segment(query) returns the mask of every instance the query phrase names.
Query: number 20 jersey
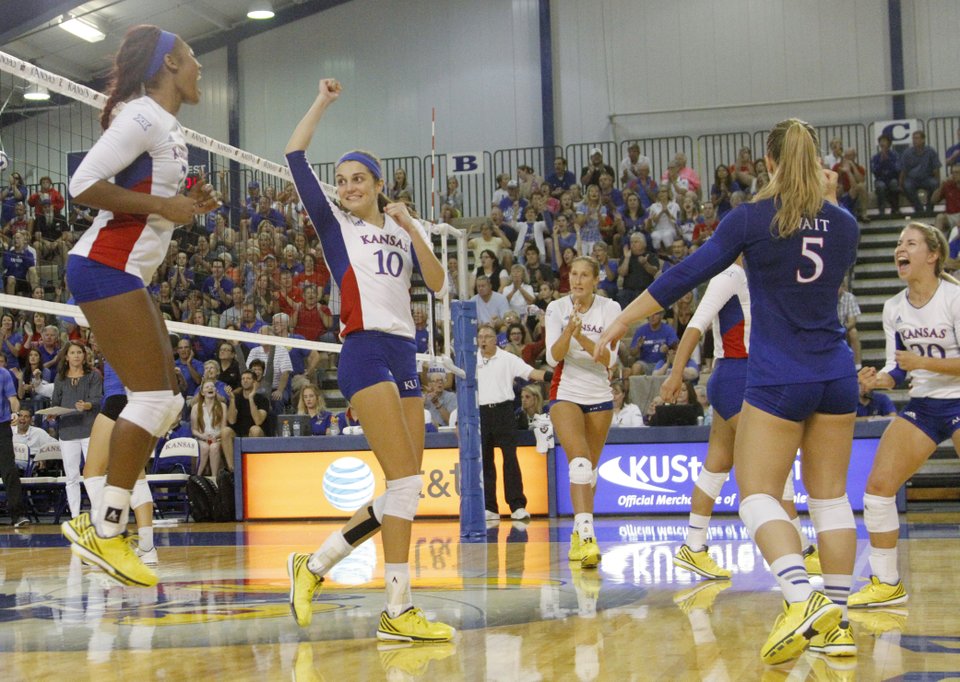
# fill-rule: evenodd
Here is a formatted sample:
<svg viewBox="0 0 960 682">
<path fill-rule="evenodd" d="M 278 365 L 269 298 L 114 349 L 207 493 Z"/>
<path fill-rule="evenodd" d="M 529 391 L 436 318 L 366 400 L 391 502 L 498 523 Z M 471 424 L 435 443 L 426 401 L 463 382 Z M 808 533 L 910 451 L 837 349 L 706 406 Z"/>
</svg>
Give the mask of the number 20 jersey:
<svg viewBox="0 0 960 682">
<path fill-rule="evenodd" d="M 883 324 L 886 342 L 886 364 L 882 371 L 889 373 L 896 368 L 895 350 L 908 350 L 926 357 L 949 358 L 960 358 L 960 286 L 941 279 L 936 293 L 924 306 L 917 308 L 910 303 L 905 289 L 885 302 L 883 310 Z M 960 377 L 923 370 L 913 370 L 911 374 L 910 396 L 918 398 L 960 399 Z"/>
</svg>

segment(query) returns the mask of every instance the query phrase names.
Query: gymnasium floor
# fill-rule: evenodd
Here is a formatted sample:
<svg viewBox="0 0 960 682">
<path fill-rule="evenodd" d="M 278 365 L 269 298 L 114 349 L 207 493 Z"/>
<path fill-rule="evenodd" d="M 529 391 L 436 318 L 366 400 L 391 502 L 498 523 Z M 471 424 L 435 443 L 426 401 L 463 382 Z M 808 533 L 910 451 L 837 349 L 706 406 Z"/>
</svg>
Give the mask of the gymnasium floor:
<svg viewBox="0 0 960 682">
<path fill-rule="evenodd" d="M 288 612 L 285 558 L 291 550 L 314 549 L 334 525 L 319 523 L 186 524 L 157 530 L 161 583 L 156 589 L 122 588 L 74 561 L 53 525 L 34 526 L 26 532 L 0 531 L 0 680 L 272 680 L 279 679 L 344 681 L 389 679 L 474 680 L 960 680 L 960 615 L 956 567 L 960 561 L 960 512 L 911 514 L 902 528 L 901 563 L 911 600 L 896 612 L 853 612 L 859 656 L 837 667 L 807 653 L 793 664 L 765 669 L 757 653 L 780 607 L 780 597 L 755 548 L 734 516 L 715 519 L 711 544 L 716 559 L 735 570 L 732 582 L 707 584 L 670 564 L 685 531 L 685 518 L 602 519 L 596 524 L 603 555 L 600 571 L 572 573 L 565 556 L 571 520 L 535 520 L 526 526 L 505 520 L 488 531 L 487 543 L 461 544 L 456 521 L 416 522 L 411 563 L 416 602 L 428 613 L 459 628 L 456 641 L 448 645 L 379 647 L 373 636 L 383 600 L 380 545 L 368 542 L 335 570 L 315 605 L 313 624 L 301 632 Z M 868 572 L 862 527 L 857 571 Z"/>
</svg>

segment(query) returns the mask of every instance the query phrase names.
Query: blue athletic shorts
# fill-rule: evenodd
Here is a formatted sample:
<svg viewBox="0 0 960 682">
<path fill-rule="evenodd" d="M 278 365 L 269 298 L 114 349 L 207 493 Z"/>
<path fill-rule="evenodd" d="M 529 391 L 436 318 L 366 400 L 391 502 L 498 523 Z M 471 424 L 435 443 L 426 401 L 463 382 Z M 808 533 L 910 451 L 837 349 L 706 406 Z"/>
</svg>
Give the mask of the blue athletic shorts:
<svg viewBox="0 0 960 682">
<path fill-rule="evenodd" d="M 746 384 L 748 359 L 744 358 L 724 358 L 717 361 L 707 384 L 707 394 L 709 402 L 716 413 L 725 420 L 731 419 L 741 411 Z"/>
<path fill-rule="evenodd" d="M 363 330 L 349 334 L 344 340 L 337 373 L 340 390 L 348 401 L 353 395 L 364 388 L 386 381 L 396 383 L 401 398 L 422 396 L 416 361 L 416 345 L 415 340 L 383 332 Z"/>
<path fill-rule="evenodd" d="M 78 304 L 99 300 L 145 288 L 143 280 L 136 276 L 110 266 L 105 265 L 82 256 L 69 255 L 65 273 L 67 284 L 74 300 Z"/>
<path fill-rule="evenodd" d="M 833 414 L 855 413 L 859 395 L 857 376 L 851 376 L 826 381 L 784 385 L 747 387 L 744 394 L 744 401 L 757 408 L 781 418 L 793 421 L 803 421 L 814 413 Z"/>
<path fill-rule="evenodd" d="M 573 404 L 580 408 L 581 412 L 585 414 L 596 412 L 608 411 L 613 409 L 613 401 L 608 401 L 595 404 L 585 405 L 566 400 L 553 400 L 548 402 L 548 413 L 550 408 L 557 403 L 562 402 Z"/>
<path fill-rule="evenodd" d="M 960 428 L 960 399 L 912 398 L 898 415 L 913 424 L 936 443 L 949 439 L 956 430 Z"/>
</svg>

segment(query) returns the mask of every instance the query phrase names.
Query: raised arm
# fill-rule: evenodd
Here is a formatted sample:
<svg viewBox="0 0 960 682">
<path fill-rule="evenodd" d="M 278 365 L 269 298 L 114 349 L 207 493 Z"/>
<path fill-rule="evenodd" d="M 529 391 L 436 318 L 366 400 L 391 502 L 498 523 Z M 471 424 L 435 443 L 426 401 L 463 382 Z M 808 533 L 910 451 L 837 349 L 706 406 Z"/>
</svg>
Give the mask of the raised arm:
<svg viewBox="0 0 960 682">
<path fill-rule="evenodd" d="M 305 151 L 309 145 L 316 128 L 328 106 L 338 98 L 342 89 L 340 83 L 334 79 L 322 79 L 319 83 L 317 96 L 306 113 L 296 127 L 289 139 L 284 153 L 288 154 L 298 151 Z"/>
</svg>

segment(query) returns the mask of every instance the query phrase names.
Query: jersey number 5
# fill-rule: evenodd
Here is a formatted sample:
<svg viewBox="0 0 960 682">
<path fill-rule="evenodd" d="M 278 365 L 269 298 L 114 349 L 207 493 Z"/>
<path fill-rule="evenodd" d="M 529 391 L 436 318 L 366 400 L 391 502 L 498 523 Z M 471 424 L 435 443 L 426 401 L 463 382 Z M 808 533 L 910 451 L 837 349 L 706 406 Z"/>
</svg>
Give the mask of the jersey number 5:
<svg viewBox="0 0 960 682">
<path fill-rule="evenodd" d="M 822 249 L 823 245 L 823 237 L 803 237 L 802 244 L 801 255 L 812 261 L 814 268 L 813 274 L 808 277 L 803 276 L 798 268 L 796 272 L 796 282 L 803 284 L 812 282 L 816 280 L 822 275 L 824 268 L 824 263 L 820 254 L 810 247 L 816 246 Z"/>
</svg>

